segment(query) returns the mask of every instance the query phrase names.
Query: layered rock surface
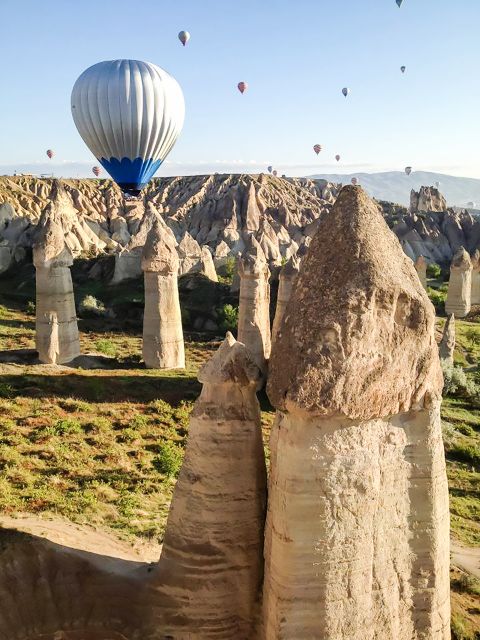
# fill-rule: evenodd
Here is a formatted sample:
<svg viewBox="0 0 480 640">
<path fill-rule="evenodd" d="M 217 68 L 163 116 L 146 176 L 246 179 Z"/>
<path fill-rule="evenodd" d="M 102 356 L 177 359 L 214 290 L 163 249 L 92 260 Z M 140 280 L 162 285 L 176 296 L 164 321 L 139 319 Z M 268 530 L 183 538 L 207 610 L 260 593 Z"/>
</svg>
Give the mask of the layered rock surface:
<svg viewBox="0 0 480 640">
<path fill-rule="evenodd" d="M 449 638 L 449 524 L 447 483 L 440 420 L 442 378 L 434 335 L 434 311 L 412 265 L 382 219 L 378 209 L 359 187 L 344 187 L 331 213 L 323 216 L 299 274 L 280 332 L 273 346 L 267 391 L 277 413 L 271 439 L 271 466 L 265 548 L 265 572 L 263 606 L 263 637 L 269 640 L 321 640 Z"/>
<path fill-rule="evenodd" d="M 465 317 L 470 312 L 471 306 L 472 276 L 472 262 L 468 253 L 463 247 L 460 247 L 453 258 L 450 268 L 450 276 L 445 304 L 445 309 L 448 314 L 453 314 L 459 318 Z"/>
<path fill-rule="evenodd" d="M 298 257 L 292 257 L 284 266 L 280 271 L 278 293 L 274 320 L 272 330 L 272 341 L 275 340 L 276 336 L 279 332 L 288 302 L 291 296 L 292 290 L 298 274 L 300 266 L 300 261 Z"/>
<path fill-rule="evenodd" d="M 439 344 L 439 354 L 441 359 L 450 364 L 453 364 L 453 358 L 456 340 L 455 321 L 455 317 L 453 313 L 448 316 L 448 317 L 445 323 L 441 340 Z"/>
</svg>

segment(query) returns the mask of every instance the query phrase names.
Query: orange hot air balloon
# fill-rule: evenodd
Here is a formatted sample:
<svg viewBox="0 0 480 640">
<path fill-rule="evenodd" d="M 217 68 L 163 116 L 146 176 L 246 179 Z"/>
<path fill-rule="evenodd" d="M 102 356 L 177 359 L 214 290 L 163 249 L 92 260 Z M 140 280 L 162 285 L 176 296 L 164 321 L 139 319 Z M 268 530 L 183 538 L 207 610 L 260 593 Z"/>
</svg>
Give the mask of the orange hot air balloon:
<svg viewBox="0 0 480 640">
<path fill-rule="evenodd" d="M 315 144 L 313 147 L 314 152 L 318 155 L 321 152 L 322 148 L 320 144 Z"/>
<path fill-rule="evenodd" d="M 356 177 L 353 177 L 351 180 L 351 184 L 355 186 L 356 184 L 357 186 L 358 181 Z"/>
<path fill-rule="evenodd" d="M 54 154 L 53 150 L 49 149 L 46 151 L 46 155 L 47 155 L 49 159 L 53 159 L 51 158 L 55 155 Z"/>
<path fill-rule="evenodd" d="M 240 82 L 239 82 L 237 86 L 239 91 L 243 94 L 248 88 L 248 84 L 246 82 L 242 81 Z"/>
<path fill-rule="evenodd" d="M 101 168 L 99 166 L 95 166 L 91 168 L 93 173 L 97 178 L 99 176 L 101 172 Z"/>
<path fill-rule="evenodd" d="M 335 157 L 335 158 L 337 162 L 340 161 L 341 156 L 337 154 Z"/>
</svg>

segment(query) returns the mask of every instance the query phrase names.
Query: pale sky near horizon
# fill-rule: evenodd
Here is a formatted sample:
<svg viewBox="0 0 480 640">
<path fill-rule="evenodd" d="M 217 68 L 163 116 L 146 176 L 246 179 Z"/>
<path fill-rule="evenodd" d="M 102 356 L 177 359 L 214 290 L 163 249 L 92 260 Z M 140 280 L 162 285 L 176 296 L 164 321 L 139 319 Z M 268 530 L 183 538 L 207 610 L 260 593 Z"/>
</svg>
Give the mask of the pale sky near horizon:
<svg viewBox="0 0 480 640">
<path fill-rule="evenodd" d="M 478 113 L 480 86 L 478 82 L 480 6 L 479 0 L 405 0 L 400 10 L 394 0 L 136 0 L 22 0 L 0 0 L 2 80 L 2 98 L 0 102 L 0 167 L 46 163 L 45 149 L 55 149 L 55 164 L 96 162 L 75 129 L 70 112 L 70 93 L 75 80 L 85 68 L 103 59 L 130 58 L 148 60 L 163 67 L 179 80 L 186 98 L 185 127 L 172 153 L 157 175 L 257 170 L 269 164 L 290 175 L 333 172 L 400 170 L 407 164 L 419 169 L 480 178 Z M 176 38 L 180 29 L 190 30 L 191 40 L 184 49 Z M 249 91 L 242 96 L 235 87 L 240 80 L 248 81 Z M 317 159 L 311 147 L 318 142 L 325 148 Z M 352 92 L 345 100 L 340 91 L 346 85 Z M 340 164 L 333 160 L 336 152 L 343 156 Z M 399 66 L 407 65 L 403 76 Z"/>
</svg>

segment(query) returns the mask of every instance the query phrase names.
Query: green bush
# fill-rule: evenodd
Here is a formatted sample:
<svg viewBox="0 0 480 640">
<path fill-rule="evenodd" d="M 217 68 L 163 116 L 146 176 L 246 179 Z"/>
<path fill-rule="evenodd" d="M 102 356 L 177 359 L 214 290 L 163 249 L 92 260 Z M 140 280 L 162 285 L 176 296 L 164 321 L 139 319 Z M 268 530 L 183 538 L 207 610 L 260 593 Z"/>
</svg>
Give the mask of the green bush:
<svg viewBox="0 0 480 640">
<path fill-rule="evenodd" d="M 235 258 L 233 256 L 229 256 L 226 261 L 225 265 L 224 266 L 225 280 L 229 282 L 226 283 L 230 284 L 232 283 L 235 272 L 236 262 Z"/>
<path fill-rule="evenodd" d="M 228 331 L 232 331 L 237 329 L 238 323 L 238 308 L 230 304 L 226 304 L 218 310 L 218 314 L 220 319 L 220 326 L 223 330 Z"/>
<path fill-rule="evenodd" d="M 457 442 L 448 449 L 449 458 L 452 458 L 460 462 L 475 466 L 475 467 L 480 465 L 480 448 L 474 444 L 471 444 L 463 442 Z"/>
<path fill-rule="evenodd" d="M 55 422 L 52 426 L 46 427 L 45 432 L 49 435 L 55 435 L 59 436 L 78 433 L 82 432 L 82 428 L 81 423 L 77 420 L 68 418 L 66 419 L 60 419 Z"/>
<path fill-rule="evenodd" d="M 479 395 L 479 390 L 473 379 L 469 378 L 461 367 L 453 365 L 452 363 L 442 360 L 442 367 L 444 379 L 444 383 L 443 394 L 455 396 L 466 397 L 473 399 L 477 399 Z"/>
<path fill-rule="evenodd" d="M 36 306 L 34 302 L 32 301 L 28 301 L 26 305 L 26 309 L 25 310 L 27 315 L 32 316 L 34 316 L 36 312 Z"/>
<path fill-rule="evenodd" d="M 445 305 L 446 293 L 442 291 L 439 291 L 430 287 L 427 287 L 427 292 L 429 297 L 431 301 L 434 306 L 437 313 L 445 313 Z"/>
<path fill-rule="evenodd" d="M 111 341 L 107 339 L 100 339 L 95 342 L 95 348 L 101 353 L 108 356 L 116 356 L 116 349 L 115 344 Z"/>
<path fill-rule="evenodd" d="M 439 265 L 435 263 L 432 263 L 427 265 L 426 273 L 427 271 L 427 276 L 434 279 L 437 279 L 441 277 L 441 269 Z"/>
<path fill-rule="evenodd" d="M 160 443 L 158 450 L 158 455 L 152 460 L 152 464 L 157 471 L 169 477 L 177 477 L 181 467 L 183 458 L 183 451 L 180 447 L 169 441 Z"/>
</svg>

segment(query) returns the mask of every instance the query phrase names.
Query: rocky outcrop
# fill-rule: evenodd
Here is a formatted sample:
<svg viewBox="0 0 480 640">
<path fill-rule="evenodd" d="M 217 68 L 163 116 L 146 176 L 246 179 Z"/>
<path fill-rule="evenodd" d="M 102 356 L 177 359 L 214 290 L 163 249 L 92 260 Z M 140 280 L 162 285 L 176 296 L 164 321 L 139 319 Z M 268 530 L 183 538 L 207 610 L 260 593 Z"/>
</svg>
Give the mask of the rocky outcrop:
<svg viewBox="0 0 480 640">
<path fill-rule="evenodd" d="M 461 246 L 453 258 L 450 269 L 450 277 L 445 305 L 446 314 L 453 314 L 459 318 L 463 318 L 470 312 L 471 306 L 472 270 L 472 263 L 468 252 Z"/>
<path fill-rule="evenodd" d="M 43 213 L 33 240 L 33 260 L 36 270 L 36 335 L 35 339 L 40 361 L 44 363 L 61 364 L 70 362 L 80 354 L 80 347 L 72 280 L 69 267 L 73 264 L 72 255 L 65 242 L 62 221 L 65 211 L 68 215 L 68 200 L 61 184 L 57 183 L 52 194 L 52 200 Z"/>
<path fill-rule="evenodd" d="M 442 378 L 434 331 L 435 313 L 412 265 L 383 221 L 376 206 L 359 187 L 344 187 L 331 213 L 324 214 L 304 260 L 279 334 L 273 346 L 267 392 L 277 412 L 271 438 L 271 463 L 265 547 L 265 574 L 263 598 L 263 639 L 276 640 L 383 638 L 406 640 L 416 638 L 449 639 L 449 524 L 447 483 L 440 420 Z"/>
<path fill-rule="evenodd" d="M 155 570 L 152 581 L 163 604 L 165 625 L 162 637 L 251 640 L 261 589 L 264 515 L 266 499 L 266 472 L 260 424 L 260 408 L 254 392 L 261 374 L 246 348 L 227 332 L 227 337 L 211 360 L 200 370 L 199 379 L 203 387 L 192 414 L 184 463 L 174 492 L 160 561 Z"/>
<path fill-rule="evenodd" d="M 446 201 L 443 195 L 439 191 L 438 189 L 432 186 L 422 186 L 418 192 L 412 189 L 410 196 L 410 210 L 412 213 L 423 212 L 437 212 L 446 211 L 447 207 Z"/>
<path fill-rule="evenodd" d="M 272 330 L 272 342 L 274 341 L 280 329 L 281 325 L 289 299 L 290 299 L 293 286 L 297 277 L 300 265 L 300 261 L 298 257 L 291 257 L 280 271 L 279 279 L 279 283 L 275 315 Z"/>
<path fill-rule="evenodd" d="M 269 270 L 263 250 L 252 234 L 247 242 L 246 248 L 239 261 L 240 293 L 238 321 L 238 338 L 248 349 L 262 373 L 266 374 L 266 363 L 270 354 L 271 342 L 269 309 L 270 299 Z"/>
<path fill-rule="evenodd" d="M 426 270 L 427 268 L 427 264 L 423 256 L 419 256 L 415 262 L 415 268 L 417 272 L 420 281 L 425 290 L 427 288 L 427 275 Z"/>
<path fill-rule="evenodd" d="M 471 305 L 480 305 L 480 251 L 477 249 L 474 253 L 471 258 L 472 263 L 471 284 Z"/>
<path fill-rule="evenodd" d="M 176 243 L 162 219 L 157 219 L 153 223 L 147 236 L 143 251 L 141 265 L 144 272 L 145 292 L 145 303 L 143 329 L 143 342 L 142 351 L 145 364 L 148 368 L 170 369 L 185 368 L 184 344 L 178 288 L 178 270 L 179 262 L 176 247 Z"/>
<path fill-rule="evenodd" d="M 448 317 L 445 323 L 443 332 L 439 347 L 439 351 L 440 359 L 452 365 L 456 339 L 455 324 L 455 317 L 453 313 L 448 316 Z"/>
</svg>

